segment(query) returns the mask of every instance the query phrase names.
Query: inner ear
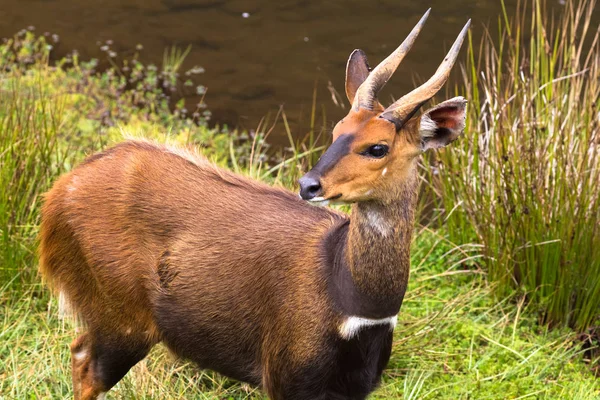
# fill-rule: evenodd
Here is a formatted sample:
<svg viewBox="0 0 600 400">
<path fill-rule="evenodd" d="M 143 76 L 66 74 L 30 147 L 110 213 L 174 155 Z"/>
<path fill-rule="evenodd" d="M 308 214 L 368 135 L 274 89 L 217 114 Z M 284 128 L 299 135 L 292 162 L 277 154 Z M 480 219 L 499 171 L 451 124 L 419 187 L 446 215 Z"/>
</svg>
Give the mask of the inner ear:
<svg viewBox="0 0 600 400">
<path fill-rule="evenodd" d="M 421 117 L 419 130 L 424 150 L 431 148 L 439 148 L 447 145 L 458 138 L 465 126 L 466 112 L 466 107 L 467 101 L 462 97 L 457 97 L 448 100 L 425 112 Z"/>
<path fill-rule="evenodd" d="M 348 99 L 351 105 L 353 103 L 355 95 L 360 85 L 362 84 L 369 74 L 371 69 L 369 67 L 366 55 L 362 50 L 356 49 L 351 54 L 347 63 L 345 88 Z"/>
</svg>

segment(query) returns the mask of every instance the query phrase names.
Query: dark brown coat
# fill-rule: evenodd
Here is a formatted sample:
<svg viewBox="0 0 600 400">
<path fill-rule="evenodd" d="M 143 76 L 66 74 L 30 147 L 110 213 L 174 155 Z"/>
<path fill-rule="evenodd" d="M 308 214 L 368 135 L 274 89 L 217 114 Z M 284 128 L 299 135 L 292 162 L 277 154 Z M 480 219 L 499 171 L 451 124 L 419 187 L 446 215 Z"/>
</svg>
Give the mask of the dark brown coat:
<svg viewBox="0 0 600 400">
<path fill-rule="evenodd" d="M 451 99 L 415 118 L 413 114 L 444 84 L 468 28 L 468 23 L 438 70 L 430 80 L 385 110 L 375 96 L 410 48 L 427 17 L 428 11 L 402 45 L 371 72 L 362 51 L 353 52 L 348 63 L 345 88 L 353 109 L 334 127 L 332 144 L 314 168 L 299 180 L 302 199 L 323 204 L 331 200 L 353 204 L 351 217 L 309 205 L 290 192 L 265 185 L 217 168 L 197 155 L 145 142 L 127 141 L 92 157 L 59 180 L 48 194 L 41 214 L 40 269 L 47 281 L 67 299 L 87 328 L 71 345 L 75 399 L 95 399 L 115 385 L 160 340 L 178 354 L 233 378 L 261 386 L 273 400 L 364 399 L 376 386 L 391 353 L 392 333 L 407 285 L 409 270 L 409 254 L 417 189 L 417 159 L 424 150 L 444 146 L 457 138 L 464 126 L 466 102 L 461 98 Z"/>
</svg>

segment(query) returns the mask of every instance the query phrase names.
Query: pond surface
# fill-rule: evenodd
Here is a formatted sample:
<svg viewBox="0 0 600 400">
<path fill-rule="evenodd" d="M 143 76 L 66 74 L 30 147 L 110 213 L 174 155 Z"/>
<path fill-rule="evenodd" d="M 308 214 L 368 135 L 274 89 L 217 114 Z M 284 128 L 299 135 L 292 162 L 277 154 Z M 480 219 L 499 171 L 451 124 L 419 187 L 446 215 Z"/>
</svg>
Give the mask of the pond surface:
<svg viewBox="0 0 600 400">
<path fill-rule="evenodd" d="M 384 104 L 412 89 L 415 81 L 421 82 L 432 74 L 467 19 L 472 18 L 473 33 L 477 41 L 487 23 L 495 24 L 502 12 L 500 0 L 432 0 L 425 2 L 402 0 L 281 0 L 277 1 L 219 0 L 0 0 L 1 15 L 0 36 L 6 37 L 32 24 L 39 33 L 48 32 L 60 35 L 59 53 L 76 49 L 85 57 L 107 58 L 100 48 L 108 39 L 113 41 L 112 49 L 119 55 L 133 54 L 138 43 L 143 44 L 142 60 L 161 64 L 165 48 L 175 45 L 184 48 L 191 44 L 191 51 L 184 64 L 185 69 L 200 64 L 206 71 L 198 80 L 208 88 L 205 100 L 213 114 L 213 121 L 249 129 L 255 128 L 261 118 L 268 114 L 274 116 L 282 104 L 295 134 L 300 136 L 308 129 L 315 87 L 318 114 L 325 115 L 329 128 L 348 108 L 343 86 L 346 59 L 354 48 L 363 48 L 373 66 L 398 46 L 428 7 L 432 7 L 432 13 L 417 42 L 380 97 Z M 516 0 L 505 0 L 509 16 L 515 12 Z M 555 0 L 550 6 L 561 9 L 559 1 Z M 187 102 L 194 105 L 199 99 L 191 97 Z"/>
</svg>

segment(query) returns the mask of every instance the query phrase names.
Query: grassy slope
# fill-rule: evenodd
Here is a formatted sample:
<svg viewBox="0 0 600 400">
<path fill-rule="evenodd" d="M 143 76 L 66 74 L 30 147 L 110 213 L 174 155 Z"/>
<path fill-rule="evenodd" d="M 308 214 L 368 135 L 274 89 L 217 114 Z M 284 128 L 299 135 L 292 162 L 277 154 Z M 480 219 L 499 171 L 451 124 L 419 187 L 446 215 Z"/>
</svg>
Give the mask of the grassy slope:
<svg viewBox="0 0 600 400">
<path fill-rule="evenodd" d="M 466 256 L 435 232 L 425 229 L 418 234 L 413 247 L 413 270 L 409 291 L 401 311 L 392 358 L 384 377 L 381 388 L 373 395 L 374 399 L 406 398 L 467 399 L 533 398 L 542 399 L 594 399 L 600 397 L 600 381 L 593 377 L 578 347 L 573 345 L 576 336 L 569 330 L 547 331 L 525 307 L 508 302 L 492 302 L 484 275 L 460 261 Z M 68 346 L 74 335 L 72 323 L 58 319 L 56 299 L 48 300 L 47 293 L 35 283 L 22 294 L 4 290 L 0 291 L 0 395 L 7 399 L 68 398 L 70 394 L 69 355 Z M 111 393 L 110 398 L 263 399 L 261 393 L 172 357 L 162 346 L 157 346 L 149 357 L 136 366 Z"/>
</svg>

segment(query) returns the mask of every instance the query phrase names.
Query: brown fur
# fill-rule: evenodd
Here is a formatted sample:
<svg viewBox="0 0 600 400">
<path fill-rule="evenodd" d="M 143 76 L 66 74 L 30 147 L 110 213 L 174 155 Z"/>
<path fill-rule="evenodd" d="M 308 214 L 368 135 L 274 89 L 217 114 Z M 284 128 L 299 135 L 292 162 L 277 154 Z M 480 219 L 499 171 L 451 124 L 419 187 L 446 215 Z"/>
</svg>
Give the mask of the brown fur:
<svg viewBox="0 0 600 400">
<path fill-rule="evenodd" d="M 289 398 L 289 392 L 280 392 L 283 371 L 299 373 L 305 365 L 331 353 L 332 339 L 346 316 L 343 304 L 337 304 L 328 291 L 328 263 L 322 249 L 325 236 L 341 227 L 347 217 L 328 209 L 313 207 L 286 190 L 270 187 L 217 168 L 200 157 L 143 142 L 128 141 L 93 157 L 58 180 L 45 199 L 41 229 L 40 262 L 42 274 L 56 290 L 65 293 L 88 330 L 72 343 L 75 398 L 88 400 L 109 389 L 161 339 L 177 353 L 230 376 L 262 386 L 274 398 Z M 352 302 L 372 304 L 365 318 L 381 318 L 398 312 L 407 283 L 410 245 L 417 189 L 416 166 L 418 123 L 411 122 L 398 134 L 389 122 L 373 119 L 373 114 L 350 115 L 337 126 L 334 135 L 351 130 L 356 135 L 348 154 L 323 178 L 324 190 L 343 191 L 342 201 L 355 201 L 350 227 L 342 242 L 345 256 L 341 267 L 349 270 L 356 293 Z M 385 162 L 360 159 L 361 146 L 388 139 L 392 152 Z M 206 357 L 187 347 L 188 334 L 211 341 Z M 383 233 L 373 226 L 373 212 L 391 233 Z M 234 348 L 241 349 L 223 363 L 221 355 Z M 182 320 L 191 321 L 189 327 L 180 329 Z"/>
<path fill-rule="evenodd" d="M 197 309 L 207 309 L 207 320 L 215 315 L 233 313 L 230 323 L 217 328 L 224 336 L 231 327 L 252 337 L 260 332 L 262 342 L 254 344 L 261 350 L 254 378 L 260 381 L 263 375 L 260 364 L 264 359 L 264 367 L 278 368 L 270 353 L 279 350 L 279 342 L 285 339 L 290 358 L 286 362 L 300 362 L 318 354 L 317 339 L 329 326 L 323 322 L 333 319 L 316 266 L 319 239 L 328 228 L 344 217 L 329 210 L 310 206 L 287 191 L 268 187 L 219 169 L 200 159 L 198 163 L 193 163 L 164 148 L 137 142 L 126 142 L 93 158 L 60 179 L 46 196 L 41 231 L 41 272 L 56 290 L 64 292 L 86 324 L 88 331 L 103 337 L 139 341 L 141 347 L 150 347 L 162 339 L 151 308 L 160 292 L 179 293 L 190 296 L 186 301 L 194 301 Z M 84 386 L 79 398 L 94 398 L 84 394 L 97 392 L 81 373 L 74 370 L 74 379 Z M 203 280 L 203 298 L 188 283 Z M 256 323 L 268 314 L 271 326 L 261 326 Z M 72 348 L 80 348 L 88 339 L 76 339 Z"/>
<path fill-rule="evenodd" d="M 233 378 L 261 386 L 272 399 L 364 399 L 376 386 L 391 353 L 392 335 L 389 325 L 362 326 L 359 335 L 340 336 L 340 327 L 351 317 L 386 320 L 399 312 L 409 276 L 409 255 L 417 190 L 417 159 L 425 148 L 442 146 L 455 139 L 464 125 L 464 99 L 457 97 L 427 112 L 427 132 L 422 132 L 418 117 L 400 126 L 381 117 L 384 107 L 377 101 L 371 109 L 352 110 L 333 130 L 334 143 L 311 174 L 323 198 L 354 204 L 351 218 L 328 209 L 313 207 L 286 190 L 267 186 L 218 168 L 197 155 L 144 142 L 128 141 L 90 158 L 55 183 L 43 205 L 40 238 L 40 271 L 54 289 L 65 294 L 87 330 L 71 344 L 74 393 L 76 399 L 94 399 L 117 383 L 160 340 L 178 354 Z M 352 98 L 369 73 L 364 54 L 355 52 L 349 63 L 346 92 Z M 389 153 L 380 158 L 365 155 L 365 150 L 376 144 L 388 145 Z"/>
</svg>

